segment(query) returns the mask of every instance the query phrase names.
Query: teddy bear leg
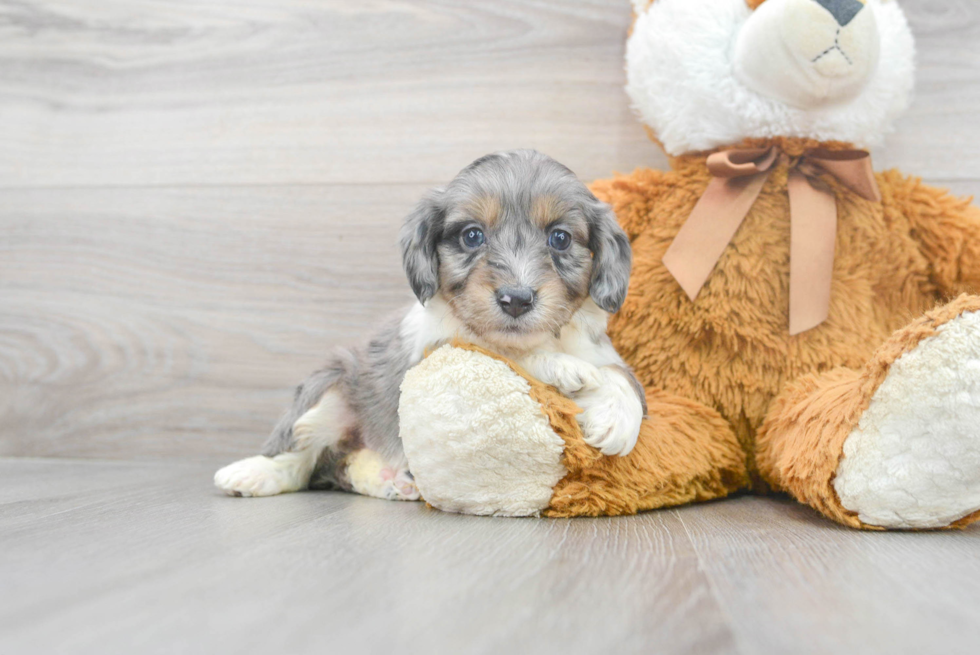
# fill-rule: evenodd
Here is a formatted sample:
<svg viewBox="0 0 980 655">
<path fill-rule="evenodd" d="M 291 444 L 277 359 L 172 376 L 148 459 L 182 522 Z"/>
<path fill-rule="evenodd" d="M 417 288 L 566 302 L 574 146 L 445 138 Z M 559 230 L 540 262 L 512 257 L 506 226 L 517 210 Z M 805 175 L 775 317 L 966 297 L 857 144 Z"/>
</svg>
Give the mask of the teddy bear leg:
<svg viewBox="0 0 980 655">
<path fill-rule="evenodd" d="M 766 481 L 842 524 L 865 529 L 929 529 L 961 527 L 980 518 L 980 296 L 963 296 L 930 312 L 894 334 L 874 355 L 862 371 L 839 368 L 820 375 L 807 375 L 788 386 L 773 403 L 757 438 L 757 462 Z"/>
<path fill-rule="evenodd" d="M 549 506 L 541 513 L 551 517 L 619 515 L 723 497 L 749 485 L 745 454 L 729 424 L 715 411 L 702 404 L 661 391 L 647 393 L 648 418 L 644 418 L 635 448 L 626 457 L 605 457 L 581 441 L 567 443 L 563 463 L 569 472 L 555 487 Z"/>
</svg>

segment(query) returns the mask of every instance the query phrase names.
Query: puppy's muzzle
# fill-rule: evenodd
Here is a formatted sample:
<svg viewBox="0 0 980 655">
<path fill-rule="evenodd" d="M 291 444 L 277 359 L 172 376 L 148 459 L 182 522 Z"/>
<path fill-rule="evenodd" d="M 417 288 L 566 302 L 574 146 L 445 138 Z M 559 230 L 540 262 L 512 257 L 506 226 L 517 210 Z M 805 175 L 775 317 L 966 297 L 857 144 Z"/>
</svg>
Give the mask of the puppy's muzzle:
<svg viewBox="0 0 980 655">
<path fill-rule="evenodd" d="M 535 296 L 534 291 L 528 287 L 502 287 L 496 291 L 497 302 L 503 311 L 515 318 L 525 314 L 533 308 Z"/>
</svg>

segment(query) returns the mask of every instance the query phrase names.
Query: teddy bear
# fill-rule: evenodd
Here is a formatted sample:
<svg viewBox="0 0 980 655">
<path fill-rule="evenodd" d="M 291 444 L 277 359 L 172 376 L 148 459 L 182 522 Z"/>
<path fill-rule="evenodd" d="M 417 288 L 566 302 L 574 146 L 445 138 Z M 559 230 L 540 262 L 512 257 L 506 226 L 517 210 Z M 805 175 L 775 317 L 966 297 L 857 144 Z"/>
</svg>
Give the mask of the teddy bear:
<svg viewBox="0 0 980 655">
<path fill-rule="evenodd" d="M 635 450 L 625 457 L 603 457 L 582 442 L 574 405 L 506 360 L 463 343 L 447 345 L 422 362 L 405 380 L 402 400 L 425 397 L 430 409 L 402 413 L 405 450 L 425 500 L 442 509 L 487 514 L 571 516 L 627 513 L 717 498 L 742 490 L 787 493 L 833 521 L 862 530 L 960 528 L 980 518 L 980 295 L 980 209 L 895 170 L 875 173 L 867 149 L 880 143 L 909 103 L 914 77 L 914 40 L 897 0 L 633 0 L 635 16 L 626 47 L 627 94 L 649 134 L 667 153 L 670 171 L 643 169 L 592 183 L 592 193 L 612 206 L 633 247 L 634 264 L 625 305 L 608 323 L 610 338 L 647 390 L 648 411 Z M 522 419 L 502 425 L 494 416 Z"/>
</svg>

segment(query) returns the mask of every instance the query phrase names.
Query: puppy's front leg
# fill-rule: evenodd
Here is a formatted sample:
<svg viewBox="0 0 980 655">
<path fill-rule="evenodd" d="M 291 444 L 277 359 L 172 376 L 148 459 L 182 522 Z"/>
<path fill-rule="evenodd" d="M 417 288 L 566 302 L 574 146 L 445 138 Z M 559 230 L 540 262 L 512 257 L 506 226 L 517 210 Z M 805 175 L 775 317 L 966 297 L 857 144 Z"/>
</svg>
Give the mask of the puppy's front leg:
<svg viewBox="0 0 980 655">
<path fill-rule="evenodd" d="M 598 367 L 577 357 L 563 353 L 546 352 L 528 355 L 517 362 L 533 377 L 556 388 L 563 394 L 571 397 L 584 389 L 598 387 L 603 383 L 603 375 Z"/>
<path fill-rule="evenodd" d="M 603 380 L 599 386 L 584 388 L 572 397 L 584 411 L 578 417 L 578 421 L 583 430 L 586 442 L 598 449 L 605 455 L 615 455 L 624 456 L 631 452 L 636 443 L 645 411 L 645 398 L 641 395 L 643 390 L 627 368 L 615 365 L 598 368 Z"/>
<path fill-rule="evenodd" d="M 606 455 L 627 455 L 636 444 L 645 410 L 642 389 L 626 366 L 613 365 L 598 367 L 580 358 L 562 353 L 537 353 L 524 358 L 518 362 L 535 378 L 558 389 L 561 393 L 573 399 L 583 410 L 578 419 L 585 441 Z"/>
</svg>

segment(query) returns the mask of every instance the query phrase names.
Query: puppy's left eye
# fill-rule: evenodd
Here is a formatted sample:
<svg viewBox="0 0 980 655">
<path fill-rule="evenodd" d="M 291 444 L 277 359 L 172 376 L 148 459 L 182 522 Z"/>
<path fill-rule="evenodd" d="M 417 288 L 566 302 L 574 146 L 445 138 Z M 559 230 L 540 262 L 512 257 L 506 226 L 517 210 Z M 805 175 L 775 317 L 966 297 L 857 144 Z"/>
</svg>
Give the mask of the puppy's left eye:
<svg viewBox="0 0 980 655">
<path fill-rule="evenodd" d="M 568 249 L 572 242 L 571 236 L 566 230 L 556 229 L 551 232 L 549 236 L 548 243 L 550 247 L 556 250 L 561 251 Z"/>
</svg>

